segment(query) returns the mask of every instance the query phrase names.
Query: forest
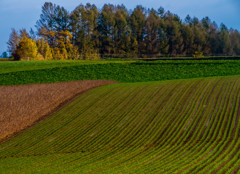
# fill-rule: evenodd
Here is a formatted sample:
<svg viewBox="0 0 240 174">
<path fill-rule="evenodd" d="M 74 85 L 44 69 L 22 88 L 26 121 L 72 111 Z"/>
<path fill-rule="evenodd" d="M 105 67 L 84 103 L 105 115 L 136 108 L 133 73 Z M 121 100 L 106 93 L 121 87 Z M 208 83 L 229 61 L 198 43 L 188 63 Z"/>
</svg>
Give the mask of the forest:
<svg viewBox="0 0 240 174">
<path fill-rule="evenodd" d="M 83 60 L 106 58 L 134 58 L 157 57 L 192 57 L 215 56 L 233 56 L 240 55 L 240 34 L 238 30 L 228 28 L 223 24 L 218 25 L 208 17 L 201 19 L 187 15 L 185 19 L 182 19 L 177 15 L 165 10 L 162 6 L 157 9 L 148 9 L 138 5 L 135 9 L 131 10 L 127 9 L 124 5 L 119 5 L 105 4 L 100 10 L 93 4 L 88 3 L 85 5 L 80 4 L 72 12 L 68 12 L 65 8 L 47 1 L 42 7 L 42 12 L 35 26 L 36 30 L 32 29 L 28 32 L 25 28 L 18 31 L 13 28 L 9 38 L 8 45 L 9 51 L 15 60 L 48 60 L 55 59 L 59 60 L 76 59 L 85 59 Z"/>
</svg>

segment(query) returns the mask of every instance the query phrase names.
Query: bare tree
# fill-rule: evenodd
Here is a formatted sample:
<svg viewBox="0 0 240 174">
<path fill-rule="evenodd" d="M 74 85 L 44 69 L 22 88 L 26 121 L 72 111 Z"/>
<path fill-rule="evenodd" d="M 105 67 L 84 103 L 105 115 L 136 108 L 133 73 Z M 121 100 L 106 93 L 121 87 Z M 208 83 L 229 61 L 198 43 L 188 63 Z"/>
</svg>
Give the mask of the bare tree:
<svg viewBox="0 0 240 174">
<path fill-rule="evenodd" d="M 8 43 L 7 41 L 8 47 L 9 52 L 13 55 L 11 56 L 14 56 L 15 52 L 20 41 L 20 37 L 17 31 L 13 28 L 9 38 L 9 39 Z"/>
</svg>

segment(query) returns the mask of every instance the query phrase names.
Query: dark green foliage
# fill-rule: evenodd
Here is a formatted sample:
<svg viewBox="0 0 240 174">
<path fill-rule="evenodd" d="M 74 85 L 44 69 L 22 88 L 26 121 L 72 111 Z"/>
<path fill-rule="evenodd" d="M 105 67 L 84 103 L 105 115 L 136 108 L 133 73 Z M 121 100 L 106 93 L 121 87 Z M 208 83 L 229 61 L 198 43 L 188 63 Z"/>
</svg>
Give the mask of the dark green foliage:
<svg viewBox="0 0 240 174">
<path fill-rule="evenodd" d="M 47 39 L 51 47 L 56 44 L 50 32 L 46 37 L 45 31 L 57 32 L 69 30 L 73 36 L 72 42 L 78 49 L 81 59 L 97 59 L 101 57 L 147 57 L 170 56 L 191 56 L 196 52 L 201 52 L 204 56 L 215 55 L 230 56 L 240 54 L 240 34 L 237 30 L 229 29 L 223 24 L 219 27 L 207 17 L 200 20 L 196 17 L 192 18 L 188 15 L 183 22 L 179 16 L 168 11 L 161 7 L 157 10 L 153 9 L 147 9 L 141 6 L 137 6 L 132 12 L 122 5 L 115 6 L 111 4 L 105 4 L 101 10 L 98 10 L 96 6 L 88 3 L 85 5 L 79 5 L 69 14 L 63 7 L 50 3 L 45 3 L 42 9 L 42 13 L 37 23 L 38 33 Z"/>
<path fill-rule="evenodd" d="M 204 77 L 219 76 L 236 75 L 240 75 L 240 60 L 201 60 L 197 61 L 189 60 L 170 60 L 168 61 L 163 61 L 149 62 L 137 61 L 130 63 L 113 63 L 109 62 L 101 64 L 88 64 L 84 65 L 78 64 L 74 62 L 68 66 L 68 63 L 60 65 L 53 65 L 51 68 L 51 63 L 47 65 L 47 63 L 45 70 L 43 65 L 38 71 L 33 69 L 24 71 L 24 68 L 17 72 L 7 72 L 0 74 L 0 85 L 12 85 L 34 83 L 48 83 L 64 81 L 80 80 L 91 79 L 98 79 L 115 80 L 121 82 L 137 82 L 158 81 L 176 79 L 182 79 Z M 31 67 L 31 64 L 27 65 Z"/>
<path fill-rule="evenodd" d="M 42 14 L 40 15 L 40 19 L 37 21 L 36 26 L 38 30 L 42 30 L 44 27 L 48 32 L 51 31 L 63 31 L 68 30 L 69 22 L 69 15 L 67 11 L 64 7 L 60 7 L 59 5 L 54 4 L 50 2 L 47 2 L 43 5 L 42 10 Z"/>
<path fill-rule="evenodd" d="M 158 31 L 160 28 L 160 18 L 156 10 L 152 9 L 151 9 L 148 16 L 146 20 L 146 34 L 145 38 L 146 48 L 146 54 L 148 55 L 152 54 L 157 55 L 159 52 L 159 46 L 160 42 L 159 41 L 160 33 L 158 33 Z"/>
<path fill-rule="evenodd" d="M 164 16 L 164 24 L 166 28 L 166 36 L 168 39 L 168 44 L 169 48 L 168 51 L 167 51 L 170 56 L 178 56 L 183 54 L 184 45 L 183 40 L 184 40 L 183 36 L 181 32 L 181 28 L 182 26 L 180 18 L 176 15 L 173 14 L 169 12 L 167 12 Z"/>
<path fill-rule="evenodd" d="M 8 58 L 8 53 L 7 52 L 3 52 L 1 56 L 1 58 Z"/>
<path fill-rule="evenodd" d="M 130 19 L 129 24 L 131 28 L 131 37 L 134 44 L 132 44 L 133 46 L 132 50 L 135 50 L 135 54 L 144 54 L 145 52 L 145 48 L 144 37 L 145 33 L 146 17 L 146 10 L 141 6 L 137 6 L 133 11 L 130 16 Z"/>
<path fill-rule="evenodd" d="M 188 14 L 184 21 L 177 15 L 165 10 L 161 7 L 157 9 L 147 9 L 139 5 L 134 10 L 129 10 L 123 5 L 119 5 L 105 4 L 100 10 L 93 4 L 88 3 L 85 5 L 80 4 L 70 14 L 65 8 L 47 1 L 42 8 L 42 13 L 36 24 L 39 37 L 47 41 L 53 53 L 53 59 L 89 59 L 112 58 L 122 58 L 129 57 L 133 58 L 160 57 L 162 56 L 167 57 L 191 56 L 198 52 L 205 56 L 234 56 L 240 54 L 240 35 L 239 31 L 233 29 L 229 29 L 223 24 L 219 27 L 215 22 L 206 17 L 200 20 L 197 17 L 191 18 Z M 22 35 L 28 35 L 31 39 L 36 40 L 36 35 L 32 29 L 29 36 L 25 29 L 20 35 L 13 29 L 8 42 L 9 50 L 13 56 L 16 48 Z M 59 39 L 62 33 L 68 33 L 64 39 L 70 41 L 71 46 L 64 46 L 59 44 Z"/>
<path fill-rule="evenodd" d="M 114 42 L 113 38 L 114 34 L 114 27 L 115 23 L 114 18 L 114 11 L 115 7 L 112 5 L 104 5 L 104 6 L 98 18 L 98 30 L 100 34 L 99 36 L 100 40 L 100 54 L 103 54 L 107 56 L 110 56 L 114 54 Z"/>
<path fill-rule="evenodd" d="M 95 59 L 99 58 L 99 54 L 98 56 L 99 50 L 99 39 L 98 41 L 99 32 L 97 29 L 97 21 L 99 14 L 99 13 L 96 6 L 95 5 L 87 4 L 86 6 L 80 5 L 71 13 L 70 18 L 70 30 L 73 36 L 73 44 L 77 46 L 81 55 L 83 59 Z"/>
</svg>

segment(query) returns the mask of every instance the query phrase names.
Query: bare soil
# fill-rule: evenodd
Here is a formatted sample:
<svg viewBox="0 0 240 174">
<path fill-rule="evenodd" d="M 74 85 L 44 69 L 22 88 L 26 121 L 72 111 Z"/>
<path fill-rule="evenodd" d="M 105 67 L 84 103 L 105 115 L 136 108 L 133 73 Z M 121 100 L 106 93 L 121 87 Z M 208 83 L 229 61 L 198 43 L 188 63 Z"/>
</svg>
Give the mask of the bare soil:
<svg viewBox="0 0 240 174">
<path fill-rule="evenodd" d="M 101 80 L 84 80 L 86 81 L 62 82 L 63 83 L 44 84 L 18 85 L 16 86 L 0 86 L 0 143 L 5 141 L 25 130 L 30 127 L 40 122 L 51 115 L 56 112 L 69 103 L 77 97 L 83 93 L 91 89 L 101 86 L 115 83 L 117 83 L 113 81 Z"/>
</svg>

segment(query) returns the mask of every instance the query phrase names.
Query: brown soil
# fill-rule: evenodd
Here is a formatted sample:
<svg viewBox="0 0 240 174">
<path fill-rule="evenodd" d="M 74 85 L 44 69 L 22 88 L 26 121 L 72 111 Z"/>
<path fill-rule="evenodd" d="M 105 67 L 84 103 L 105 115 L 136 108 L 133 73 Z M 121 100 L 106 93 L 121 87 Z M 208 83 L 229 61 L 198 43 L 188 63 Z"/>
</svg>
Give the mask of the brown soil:
<svg viewBox="0 0 240 174">
<path fill-rule="evenodd" d="M 0 143 L 3 142 L 16 135 L 20 132 L 38 123 L 51 115 L 69 103 L 84 92 L 97 87 L 110 84 L 117 83 L 113 81 L 101 80 L 86 80 L 84 81 L 64 82 L 60 83 L 48 84 L 33 84 L 29 85 L 7 86 L 0 86 Z"/>
</svg>

